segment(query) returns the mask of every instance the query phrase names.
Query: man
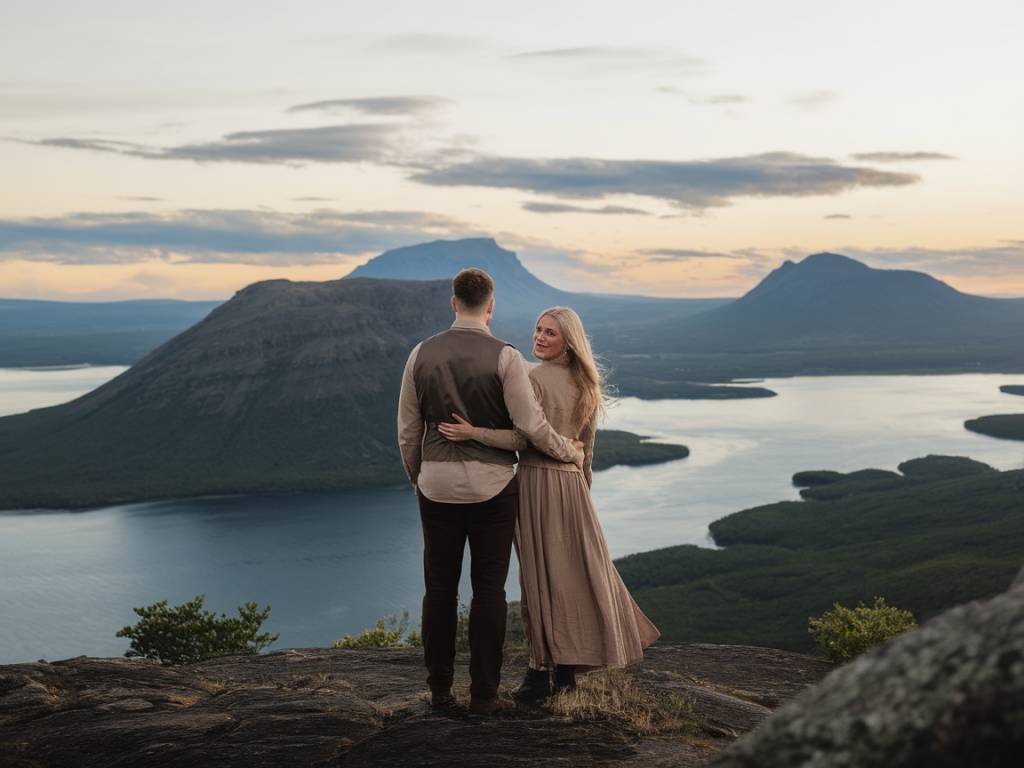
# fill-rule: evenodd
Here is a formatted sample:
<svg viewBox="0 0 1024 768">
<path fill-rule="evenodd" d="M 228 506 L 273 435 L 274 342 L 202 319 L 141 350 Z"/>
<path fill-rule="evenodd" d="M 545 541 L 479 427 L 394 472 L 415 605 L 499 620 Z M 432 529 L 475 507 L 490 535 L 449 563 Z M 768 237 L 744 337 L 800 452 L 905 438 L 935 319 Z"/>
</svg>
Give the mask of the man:
<svg viewBox="0 0 1024 768">
<path fill-rule="evenodd" d="M 424 538 L 425 593 L 422 616 L 422 633 L 432 707 L 451 707 L 458 605 L 458 589 L 465 543 L 470 542 L 472 597 L 469 620 L 471 713 L 489 715 L 502 708 L 498 695 L 507 610 L 504 587 L 508 571 L 517 512 L 516 454 L 472 441 L 450 442 L 435 427 L 457 414 L 482 427 L 521 430 L 537 448 L 564 462 L 583 462 L 579 444 L 556 433 L 547 421 L 533 392 L 525 361 L 515 348 L 491 335 L 488 326 L 494 310 L 493 281 L 484 271 L 467 268 L 454 277 L 451 305 L 456 317 L 451 328 L 418 344 L 411 352 L 403 375 L 398 414 L 399 445 L 408 476 L 417 492 Z"/>
</svg>

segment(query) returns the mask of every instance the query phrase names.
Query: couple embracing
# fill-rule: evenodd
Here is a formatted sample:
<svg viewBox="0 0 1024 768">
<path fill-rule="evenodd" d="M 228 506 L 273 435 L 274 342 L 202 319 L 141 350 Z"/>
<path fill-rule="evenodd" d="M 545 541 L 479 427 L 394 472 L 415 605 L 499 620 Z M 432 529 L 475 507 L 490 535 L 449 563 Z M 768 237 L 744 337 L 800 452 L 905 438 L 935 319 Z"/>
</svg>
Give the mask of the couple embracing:
<svg viewBox="0 0 1024 768">
<path fill-rule="evenodd" d="M 456 639 L 459 582 L 465 545 L 469 541 L 473 598 L 469 618 L 470 670 L 470 711 L 482 715 L 496 714 L 509 706 L 498 697 L 507 610 L 504 588 L 514 540 L 519 558 L 523 622 L 529 647 L 529 668 L 513 697 L 524 703 L 538 702 L 553 692 L 575 689 L 577 670 L 625 666 L 642 658 L 643 649 L 658 639 L 658 631 L 633 601 L 612 563 L 590 496 L 592 455 L 597 421 L 605 406 L 601 375 L 579 317 L 569 308 L 553 308 L 541 314 L 534 331 L 534 354 L 541 362 L 529 369 L 520 352 L 488 331 L 494 305 L 492 278 L 479 269 L 465 269 L 454 278 L 451 304 L 456 318 L 451 328 L 418 344 L 410 354 L 403 377 L 398 414 L 399 445 L 407 473 L 417 492 L 424 537 L 425 594 L 422 612 L 422 634 L 432 706 L 451 707 Z"/>
</svg>

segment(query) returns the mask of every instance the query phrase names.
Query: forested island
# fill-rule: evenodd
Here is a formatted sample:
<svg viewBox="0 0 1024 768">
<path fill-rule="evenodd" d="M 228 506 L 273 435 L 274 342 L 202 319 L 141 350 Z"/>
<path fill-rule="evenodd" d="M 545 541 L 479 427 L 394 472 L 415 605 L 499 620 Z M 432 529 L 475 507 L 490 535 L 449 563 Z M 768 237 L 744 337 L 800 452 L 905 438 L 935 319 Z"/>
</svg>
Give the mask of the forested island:
<svg viewBox="0 0 1024 768">
<path fill-rule="evenodd" d="M 619 430 L 598 430 L 595 442 L 593 465 L 595 471 L 606 469 L 618 465 L 638 466 L 661 463 L 686 458 L 689 454 L 689 448 L 683 445 L 648 442 L 646 437 Z"/>
<path fill-rule="evenodd" d="M 999 439 L 1024 440 L 1024 414 L 1001 414 L 985 416 L 968 420 L 964 423 L 965 429 Z"/>
<path fill-rule="evenodd" d="M 749 644 L 805 651 L 812 649 L 806 618 L 823 613 L 836 601 L 849 606 L 883 596 L 889 603 L 912 611 L 921 622 L 956 604 L 1003 592 L 1020 567 L 1024 541 L 1024 470 L 1001 472 L 967 458 L 931 456 L 902 463 L 899 474 L 880 470 L 853 473 L 801 472 L 795 478 L 804 488 L 805 501 L 784 501 L 738 512 L 710 524 L 711 535 L 720 550 L 684 545 L 624 557 L 616 563 L 626 583 L 668 640 Z"/>
</svg>

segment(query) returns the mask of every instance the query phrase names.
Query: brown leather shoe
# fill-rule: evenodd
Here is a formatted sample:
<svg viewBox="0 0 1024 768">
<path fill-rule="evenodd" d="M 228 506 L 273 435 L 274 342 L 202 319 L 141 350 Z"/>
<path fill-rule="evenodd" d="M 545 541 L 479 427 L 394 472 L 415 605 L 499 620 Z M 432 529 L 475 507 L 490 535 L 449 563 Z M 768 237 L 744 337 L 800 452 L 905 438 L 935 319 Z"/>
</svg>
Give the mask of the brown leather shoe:
<svg viewBox="0 0 1024 768">
<path fill-rule="evenodd" d="M 456 700 L 452 693 L 450 688 L 431 690 L 430 706 L 434 709 L 450 709 L 457 706 Z"/>
<path fill-rule="evenodd" d="M 507 715 L 514 712 L 516 708 L 514 703 L 498 698 L 489 699 L 471 698 L 469 709 L 470 713 L 474 715 L 486 717 Z"/>
</svg>

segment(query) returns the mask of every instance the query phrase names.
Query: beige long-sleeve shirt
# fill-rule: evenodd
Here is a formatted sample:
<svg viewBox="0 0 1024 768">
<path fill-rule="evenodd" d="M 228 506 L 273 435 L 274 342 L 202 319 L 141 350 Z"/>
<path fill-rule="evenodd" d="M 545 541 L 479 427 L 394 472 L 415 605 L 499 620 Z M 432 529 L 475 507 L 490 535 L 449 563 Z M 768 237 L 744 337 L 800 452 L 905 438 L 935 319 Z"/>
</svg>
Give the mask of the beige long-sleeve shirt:
<svg viewBox="0 0 1024 768">
<path fill-rule="evenodd" d="M 398 408 L 398 442 L 406 471 L 413 485 L 430 500 L 448 503 L 473 503 L 492 498 L 510 482 L 515 472 L 515 466 L 493 464 L 477 461 L 438 462 L 421 460 L 423 436 L 426 426 L 422 416 L 413 373 L 420 344 L 410 354 L 403 375 Z M 571 439 L 561 436 L 547 421 L 531 385 L 525 360 L 514 347 L 503 348 L 498 360 L 498 375 L 502 385 L 504 402 L 515 427 L 525 435 L 532 445 L 561 462 L 578 461 L 579 453 Z M 469 320 L 456 320 L 451 327 L 491 333 L 484 323 Z"/>
</svg>

